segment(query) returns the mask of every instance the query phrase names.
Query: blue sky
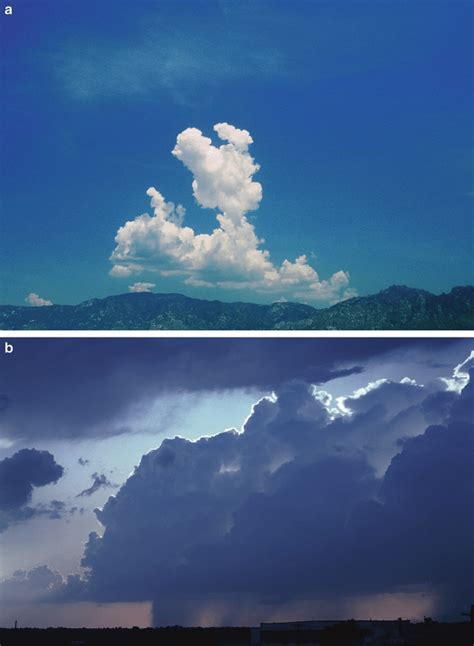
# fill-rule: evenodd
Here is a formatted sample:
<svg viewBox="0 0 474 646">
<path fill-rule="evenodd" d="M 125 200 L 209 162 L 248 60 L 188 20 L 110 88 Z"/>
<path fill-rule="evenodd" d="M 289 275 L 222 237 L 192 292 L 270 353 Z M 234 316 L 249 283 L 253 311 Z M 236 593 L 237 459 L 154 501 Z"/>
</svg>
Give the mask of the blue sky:
<svg viewBox="0 0 474 646">
<path fill-rule="evenodd" d="M 421 618 L 426 615 L 456 619 L 471 603 L 469 562 L 472 552 L 472 525 L 465 511 L 472 501 L 472 415 L 474 347 L 472 339 L 13 339 L 14 353 L 0 356 L 7 369 L 0 372 L 0 625 L 45 626 L 251 624 L 271 619 L 325 617 Z"/>
<path fill-rule="evenodd" d="M 322 305 L 353 293 L 370 294 L 395 283 L 440 292 L 472 281 L 471 58 L 471 2 L 133 2 L 81 3 L 51 0 L 17 1 L 13 17 L 2 16 L 2 101 L 1 116 L 2 170 L 1 303 L 22 304 L 30 292 L 55 303 L 69 303 L 126 291 L 134 283 L 150 283 L 160 292 L 176 291 L 199 297 L 268 302 L 286 297 Z M 139 268 L 122 277 L 109 274 L 116 230 L 142 213 L 153 214 L 145 191 L 152 185 L 168 201 L 186 207 L 185 224 L 197 234 L 213 232 L 223 201 L 215 200 L 216 206 L 204 209 L 190 186 L 200 169 L 190 171 L 172 152 L 178 134 L 193 126 L 216 145 L 222 144 L 212 126 L 221 122 L 249 132 L 254 142 L 240 156 L 250 155 L 261 168 L 246 178 L 261 184 L 263 197 L 239 213 L 260 242 L 249 241 L 241 257 L 232 232 L 225 240 L 241 263 L 248 267 L 246 251 L 256 244 L 271 255 L 258 257 L 255 272 L 239 275 L 237 262 L 224 265 L 201 250 L 190 259 L 165 257 L 162 247 L 143 260 L 143 243 L 131 227 L 131 249 L 122 266 Z"/>
</svg>

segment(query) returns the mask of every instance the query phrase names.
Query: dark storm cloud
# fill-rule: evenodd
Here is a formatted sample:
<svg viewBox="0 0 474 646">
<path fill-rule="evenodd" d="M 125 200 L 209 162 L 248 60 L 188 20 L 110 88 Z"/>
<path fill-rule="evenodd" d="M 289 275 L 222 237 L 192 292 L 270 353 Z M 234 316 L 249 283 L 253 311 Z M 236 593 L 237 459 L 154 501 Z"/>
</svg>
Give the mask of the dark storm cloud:
<svg viewBox="0 0 474 646">
<path fill-rule="evenodd" d="M 181 392 L 197 392 L 238 388 L 270 390 L 289 380 L 297 378 L 314 383 L 323 383 L 340 376 L 360 372 L 369 360 L 395 350 L 403 351 L 436 348 L 440 341 L 433 339 L 286 339 L 195 339 L 19 339 L 13 342 L 15 352 L 2 360 L 8 361 L 8 371 L 4 370 L 0 379 L 0 392 L 4 393 L 5 406 L 0 406 L 5 430 L 9 437 L 19 439 L 54 437 L 69 438 L 115 434 L 132 430 L 123 421 L 129 411 L 150 402 L 161 394 Z M 167 419 L 157 420 L 157 431 L 165 431 Z M 450 343 L 444 339 L 443 347 Z"/>
<path fill-rule="evenodd" d="M 276 589 L 292 597 L 379 592 L 407 590 L 412 585 L 421 583 L 445 588 L 441 611 L 456 614 L 469 604 L 472 575 L 472 520 L 468 511 L 472 501 L 472 427 L 457 425 L 446 427 L 429 427 L 423 435 L 408 440 L 399 455 L 395 456 L 379 484 L 362 459 L 327 458 L 310 465 L 299 466 L 294 463 L 281 468 L 274 491 L 249 498 L 236 515 L 233 529 L 224 540 L 214 545 L 196 549 L 192 559 L 193 571 L 183 582 L 207 580 L 210 589 L 217 584 L 221 591 L 239 589 L 250 594 L 256 589 L 269 600 Z M 213 564 L 211 578 L 204 568 L 209 562 Z"/>
<path fill-rule="evenodd" d="M 61 501 L 54 500 L 48 505 L 29 506 L 34 488 L 56 483 L 63 474 L 63 467 L 56 463 L 53 455 L 47 451 L 39 451 L 35 449 L 22 449 L 13 455 L 0 461 L 0 531 L 4 531 L 10 524 L 23 521 L 38 515 L 46 516 L 50 518 L 58 518 L 63 511 L 64 505 Z"/>
<path fill-rule="evenodd" d="M 92 478 L 93 481 L 90 487 L 85 489 L 79 493 L 76 497 L 82 497 L 86 496 L 89 497 L 99 490 L 105 488 L 113 488 L 117 486 L 109 481 L 105 474 L 93 473 Z"/>
<path fill-rule="evenodd" d="M 0 461 L 0 510 L 3 511 L 18 508 L 27 503 L 31 498 L 33 487 L 39 487 L 56 482 L 63 474 L 63 467 L 56 463 L 52 454 L 47 451 L 39 451 L 35 449 L 22 449 L 10 457 Z"/>
<path fill-rule="evenodd" d="M 473 383 L 440 405 L 433 390 L 427 392 L 411 383 L 395 384 L 387 382 L 368 389 L 350 402 L 354 414 L 333 417 L 329 398 L 314 396 L 311 386 L 298 380 L 277 388 L 277 400 L 264 398 L 256 404 L 243 432 L 229 431 L 193 442 L 180 438 L 165 440 L 159 448 L 145 455 L 132 476 L 96 515 L 104 527 L 103 537 L 91 533 L 82 562 L 90 571 L 85 583 L 73 577 L 63 594 L 105 601 L 153 599 L 156 623 L 196 622 L 196 608 L 211 607 L 216 594 L 228 604 L 227 620 L 239 621 L 239 603 L 245 600 L 278 604 L 288 600 L 327 598 L 370 593 L 407 591 L 417 585 L 436 592 L 440 600 L 439 614 L 457 613 L 470 602 L 472 550 L 473 443 L 472 404 Z M 387 462 L 380 475 L 376 474 L 382 462 Z"/>
</svg>

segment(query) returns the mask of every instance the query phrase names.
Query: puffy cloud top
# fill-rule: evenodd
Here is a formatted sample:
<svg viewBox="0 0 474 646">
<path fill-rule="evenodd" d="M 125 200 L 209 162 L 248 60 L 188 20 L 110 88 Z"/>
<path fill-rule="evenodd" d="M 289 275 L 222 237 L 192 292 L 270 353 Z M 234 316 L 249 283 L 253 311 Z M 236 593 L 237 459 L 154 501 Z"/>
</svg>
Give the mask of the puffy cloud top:
<svg viewBox="0 0 474 646">
<path fill-rule="evenodd" d="M 260 247 L 264 242 L 258 238 L 253 225 L 247 219 L 246 214 L 258 208 L 262 198 L 262 185 L 253 178 L 259 167 L 247 149 L 253 141 L 248 131 L 239 129 L 227 123 L 218 123 L 213 128 L 224 144 L 217 146 L 197 128 L 188 128 L 179 134 L 172 154 L 184 164 L 193 175 L 192 188 L 195 199 L 202 208 L 217 209 L 216 218 L 219 226 L 210 233 L 196 234 L 191 227 L 183 225 L 185 208 L 165 200 L 164 196 L 154 187 L 147 189 L 154 215 L 143 214 L 125 223 L 118 231 L 115 239 L 116 246 L 111 256 L 112 266 L 111 275 L 122 277 L 146 271 L 158 271 L 162 276 L 181 275 L 187 285 L 248 289 L 277 296 L 308 300 L 336 301 L 355 294 L 349 287 L 348 272 L 339 271 L 322 281 L 303 253 L 293 262 L 286 258 L 279 267 L 272 262 L 269 251 Z"/>
<path fill-rule="evenodd" d="M 41 298 L 38 294 L 31 292 L 25 299 L 25 301 L 31 306 L 38 307 L 49 306 L 53 305 L 52 301 L 47 299 Z"/>
<path fill-rule="evenodd" d="M 262 198 L 262 188 L 260 183 L 253 181 L 253 175 L 260 169 L 248 152 L 248 145 L 253 142 L 247 130 L 240 130 L 226 123 L 222 123 L 214 126 L 219 138 L 229 143 L 218 147 L 213 146 L 211 139 L 203 136 L 201 131 L 195 128 L 188 128 L 178 135 L 177 142 L 172 154 L 182 161 L 191 172 L 194 178 L 192 183 L 193 193 L 198 203 L 204 208 L 217 208 L 239 224 L 244 213 L 257 209 Z"/>
</svg>

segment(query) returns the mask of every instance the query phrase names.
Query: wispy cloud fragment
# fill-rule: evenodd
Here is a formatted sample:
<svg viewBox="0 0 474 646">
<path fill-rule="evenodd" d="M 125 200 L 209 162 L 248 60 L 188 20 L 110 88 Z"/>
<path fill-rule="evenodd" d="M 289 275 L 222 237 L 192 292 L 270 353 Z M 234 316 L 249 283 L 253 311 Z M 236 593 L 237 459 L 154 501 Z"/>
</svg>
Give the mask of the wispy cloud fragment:
<svg viewBox="0 0 474 646">
<path fill-rule="evenodd" d="M 105 488 L 114 488 L 117 486 L 109 481 L 105 474 L 93 473 L 92 476 L 93 483 L 90 487 L 85 489 L 79 493 L 76 497 L 90 497 L 100 489 Z"/>
<path fill-rule="evenodd" d="M 151 28 L 141 33 L 135 42 L 126 45 L 110 39 L 85 47 L 80 43 L 65 47 L 56 65 L 57 74 L 66 91 L 74 98 L 84 100 L 115 96 L 150 96 L 162 91 L 178 104 L 187 104 L 196 93 L 202 94 L 202 86 L 217 87 L 224 82 L 231 82 L 243 78 L 258 78 L 267 79 L 280 74 L 285 67 L 285 61 L 279 49 L 274 45 L 252 42 L 252 47 L 244 46 L 242 34 L 238 38 L 234 32 L 227 38 L 218 38 L 207 29 L 192 29 L 184 39 L 181 26 L 181 31 L 170 29 L 166 32 L 161 24 L 159 32 Z"/>
</svg>

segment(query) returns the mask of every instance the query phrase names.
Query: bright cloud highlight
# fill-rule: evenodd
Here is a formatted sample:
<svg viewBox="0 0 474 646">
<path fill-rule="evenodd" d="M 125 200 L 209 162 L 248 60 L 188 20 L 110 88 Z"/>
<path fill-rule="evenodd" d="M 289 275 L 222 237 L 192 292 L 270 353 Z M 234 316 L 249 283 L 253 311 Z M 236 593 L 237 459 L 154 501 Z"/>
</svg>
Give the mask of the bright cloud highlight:
<svg viewBox="0 0 474 646">
<path fill-rule="evenodd" d="M 446 385 L 448 391 L 460 393 L 469 381 L 469 369 L 474 366 L 474 351 L 471 351 L 470 355 L 462 362 L 454 367 L 452 378 L 440 378 Z"/>
<path fill-rule="evenodd" d="M 136 293 L 147 292 L 151 292 L 152 289 L 156 286 L 154 283 L 146 282 L 135 282 L 135 283 L 129 286 L 128 288 L 129 292 Z"/>
<path fill-rule="evenodd" d="M 196 128 L 188 128 L 179 134 L 172 154 L 184 164 L 193 175 L 192 190 L 197 203 L 204 208 L 216 209 L 218 225 L 211 233 L 197 234 L 190 226 L 184 226 L 185 208 L 168 201 L 154 186 L 147 189 L 154 215 L 143 214 L 127 222 L 119 229 L 115 238 L 116 246 L 110 258 L 113 265 L 112 276 L 123 277 L 147 271 L 158 272 L 161 276 L 181 275 L 187 285 L 233 289 L 249 289 L 262 293 L 299 299 L 336 302 L 354 295 L 355 291 L 349 287 L 349 274 L 343 270 L 322 281 L 303 253 L 293 261 L 285 259 L 279 267 L 272 262 L 269 251 L 262 248 L 263 240 L 258 238 L 253 224 L 248 221 L 246 214 L 259 208 L 262 197 L 262 185 L 252 179 L 259 168 L 248 149 L 253 140 L 248 131 L 239 129 L 227 123 L 218 123 L 213 129 L 224 143 L 217 147 Z"/>
</svg>

